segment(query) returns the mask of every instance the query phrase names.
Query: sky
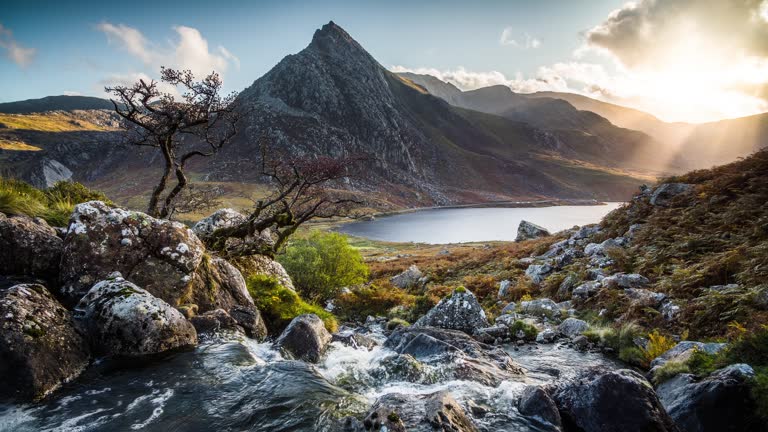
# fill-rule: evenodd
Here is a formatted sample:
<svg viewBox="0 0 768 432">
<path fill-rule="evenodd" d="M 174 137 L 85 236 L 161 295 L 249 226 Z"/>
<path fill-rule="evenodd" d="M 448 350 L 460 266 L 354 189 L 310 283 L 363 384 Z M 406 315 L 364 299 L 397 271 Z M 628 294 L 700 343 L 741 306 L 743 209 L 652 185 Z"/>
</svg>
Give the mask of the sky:
<svg viewBox="0 0 768 432">
<path fill-rule="evenodd" d="M 48 2 L 29 0 L 4 4 L 0 12 L 0 103 L 66 93 L 105 97 L 103 87 L 158 76 L 161 65 L 190 69 L 200 76 L 214 70 L 222 75 L 227 92 L 243 90 L 287 55 L 305 48 L 317 28 L 332 20 L 343 27 L 389 70 L 429 73 L 466 90 L 502 83 L 517 92 L 568 91 L 647 111 L 666 121 L 701 122 L 768 112 L 768 0 L 638 0 L 633 3 L 614 0 L 461 1 L 441 0 L 214 1 Z"/>
</svg>

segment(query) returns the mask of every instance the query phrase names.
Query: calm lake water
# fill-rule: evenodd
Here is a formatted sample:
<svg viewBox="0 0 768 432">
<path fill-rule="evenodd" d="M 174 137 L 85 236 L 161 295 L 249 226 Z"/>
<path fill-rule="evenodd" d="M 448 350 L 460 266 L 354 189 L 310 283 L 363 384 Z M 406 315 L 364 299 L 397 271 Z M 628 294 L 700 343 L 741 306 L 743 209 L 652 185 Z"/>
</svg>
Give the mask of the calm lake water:
<svg viewBox="0 0 768 432">
<path fill-rule="evenodd" d="M 413 242 L 435 244 L 487 241 L 511 241 L 515 239 L 520 221 L 525 220 L 544 227 L 553 232 L 569 228 L 598 222 L 609 212 L 619 207 L 622 203 L 608 203 L 604 205 L 590 206 L 560 206 L 529 208 L 471 208 L 431 209 L 377 218 L 376 220 L 352 222 L 339 227 L 338 231 L 352 235 L 377 240 L 399 242 Z"/>
</svg>

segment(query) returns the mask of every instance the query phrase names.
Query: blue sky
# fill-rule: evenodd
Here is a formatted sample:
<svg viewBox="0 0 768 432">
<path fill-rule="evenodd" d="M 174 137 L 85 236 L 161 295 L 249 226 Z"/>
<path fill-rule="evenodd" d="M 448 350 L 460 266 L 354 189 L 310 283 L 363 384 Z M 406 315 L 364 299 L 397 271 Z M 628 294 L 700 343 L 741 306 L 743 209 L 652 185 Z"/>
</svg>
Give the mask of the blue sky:
<svg viewBox="0 0 768 432">
<path fill-rule="evenodd" d="M 242 90 L 277 63 L 282 57 L 305 48 L 316 29 L 331 19 L 344 28 L 387 68 L 430 72 L 465 89 L 492 84 L 505 84 L 517 91 L 556 90 L 577 92 L 654 111 L 654 106 L 637 99 L 632 88 L 657 89 L 647 73 L 637 80 L 637 70 L 619 44 L 626 40 L 611 17 L 625 7 L 622 0 L 456 1 L 277 1 L 163 2 L 138 0 L 130 2 L 53 2 L 25 1 L 2 6 L 0 23 L 0 102 L 67 93 L 103 96 L 100 89 L 107 83 L 134 78 L 142 74 L 156 76 L 160 64 L 199 68 L 214 67 L 222 73 L 227 90 Z M 761 111 L 760 100 L 752 100 L 750 105 L 734 99 L 735 115 Z M 648 21 L 657 16 L 655 2 L 641 0 L 649 10 L 634 8 L 627 10 Z M 602 26 L 611 39 L 599 40 L 594 32 Z M 709 13 L 691 6 L 690 17 Z M 707 113 L 712 117 L 723 117 L 729 114 Z M 672 119 L 659 108 L 656 114 Z"/>
</svg>

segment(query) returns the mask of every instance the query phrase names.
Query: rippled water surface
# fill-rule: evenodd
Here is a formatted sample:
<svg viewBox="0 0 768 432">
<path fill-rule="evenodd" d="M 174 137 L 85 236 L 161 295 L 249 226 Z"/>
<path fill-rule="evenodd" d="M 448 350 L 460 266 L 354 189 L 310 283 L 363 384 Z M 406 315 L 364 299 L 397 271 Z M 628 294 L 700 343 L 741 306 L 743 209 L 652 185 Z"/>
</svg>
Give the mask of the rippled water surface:
<svg viewBox="0 0 768 432">
<path fill-rule="evenodd" d="M 514 405 L 526 383 L 541 384 L 572 375 L 586 367 L 613 364 L 598 354 L 579 353 L 563 346 L 526 346 L 516 350 L 510 346 L 505 349 L 527 370 L 525 377 L 505 381 L 496 387 L 485 386 L 476 382 L 455 380 L 426 384 L 393 381 L 368 374 L 392 351 L 379 347 L 372 350 L 356 349 L 333 343 L 327 359 L 317 366 L 284 359 L 266 343 L 260 344 L 247 340 L 231 338 L 205 342 L 193 351 L 178 353 L 141 365 L 130 365 L 105 362 L 92 366 L 85 374 L 56 393 L 43 403 L 26 405 L 0 404 L 0 431 L 162 431 L 333 431 L 339 429 L 337 419 L 349 415 L 362 416 L 377 397 L 388 393 L 429 394 L 439 390 L 449 390 L 458 401 L 466 406 L 469 401 L 489 407 L 490 413 L 478 421 L 483 431 L 507 430 L 546 431 L 546 426 L 519 416 Z"/>
<path fill-rule="evenodd" d="M 348 234 L 377 240 L 399 242 L 412 242 L 436 244 L 487 241 L 511 241 L 515 239 L 520 221 L 525 220 L 534 223 L 554 232 L 569 228 L 598 222 L 609 212 L 619 207 L 622 203 L 607 203 L 603 205 L 589 206 L 561 206 L 530 208 L 463 208 L 423 210 L 377 218 L 376 220 L 352 222 L 341 226 L 338 230 Z"/>
</svg>

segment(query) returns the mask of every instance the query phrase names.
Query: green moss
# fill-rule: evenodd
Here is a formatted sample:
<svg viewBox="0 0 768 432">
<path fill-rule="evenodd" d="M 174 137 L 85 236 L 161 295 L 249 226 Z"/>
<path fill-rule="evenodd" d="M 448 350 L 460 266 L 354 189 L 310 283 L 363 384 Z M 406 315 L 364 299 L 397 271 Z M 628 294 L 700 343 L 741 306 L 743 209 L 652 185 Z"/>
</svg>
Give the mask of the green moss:
<svg viewBox="0 0 768 432">
<path fill-rule="evenodd" d="M 393 411 L 387 416 L 387 420 L 388 420 L 393 423 L 399 422 L 400 420 L 400 419 L 399 415 L 395 412 Z"/>
<path fill-rule="evenodd" d="M 538 330 L 536 327 L 521 320 L 516 320 L 509 328 L 510 332 L 513 336 L 517 336 L 518 332 L 522 331 L 524 336 L 522 337 L 526 340 L 531 341 L 535 340 L 538 334 Z"/>
<path fill-rule="evenodd" d="M 655 369 L 653 375 L 652 379 L 655 385 L 658 385 L 680 374 L 692 372 L 690 368 L 686 362 L 672 361 L 668 361 L 663 365 Z"/>
<path fill-rule="evenodd" d="M 619 352 L 619 359 L 628 364 L 641 367 L 645 367 L 647 363 L 643 352 L 640 348 L 636 347 L 623 347 Z"/>
<path fill-rule="evenodd" d="M 294 317 L 304 314 L 314 314 L 322 319 L 328 331 L 335 332 L 338 328 L 338 323 L 334 315 L 320 307 L 302 300 L 297 293 L 281 285 L 275 277 L 263 275 L 253 275 L 248 278 L 247 283 L 249 292 L 257 308 L 261 311 L 272 334 L 276 334 L 282 331 Z"/>
<path fill-rule="evenodd" d="M 455 288 L 454 293 L 464 293 L 466 292 L 466 288 L 463 286 L 459 286 Z"/>
<path fill-rule="evenodd" d="M 387 330 L 391 331 L 401 326 L 406 327 L 410 325 L 408 322 L 402 319 L 398 318 L 393 318 L 387 322 L 386 327 Z"/>
</svg>

